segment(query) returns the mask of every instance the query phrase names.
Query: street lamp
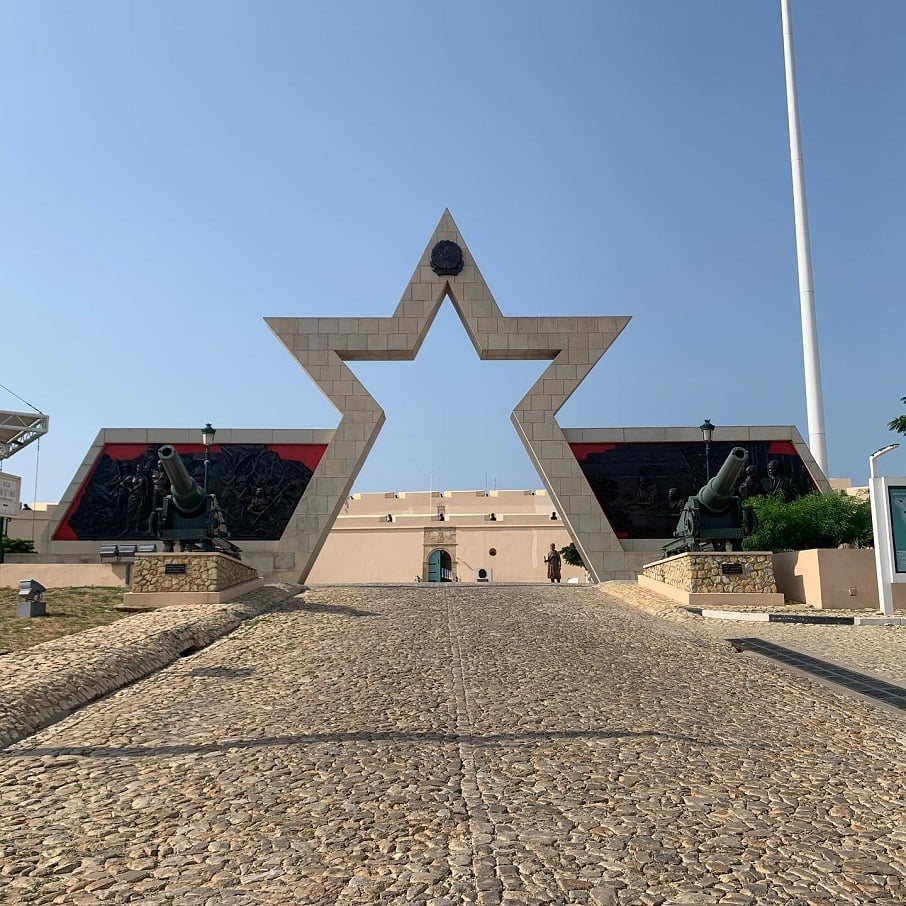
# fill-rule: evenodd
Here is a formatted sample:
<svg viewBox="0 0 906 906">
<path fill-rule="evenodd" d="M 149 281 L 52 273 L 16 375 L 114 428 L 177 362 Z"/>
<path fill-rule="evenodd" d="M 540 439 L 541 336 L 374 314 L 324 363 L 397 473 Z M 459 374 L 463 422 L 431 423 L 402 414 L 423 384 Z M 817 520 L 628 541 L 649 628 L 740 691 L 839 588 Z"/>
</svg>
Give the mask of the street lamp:
<svg viewBox="0 0 906 906">
<path fill-rule="evenodd" d="M 210 447 L 213 445 L 216 431 L 209 422 L 201 430 L 203 444 L 205 448 L 204 471 L 204 493 L 207 498 L 208 492 L 209 462 Z"/>
<path fill-rule="evenodd" d="M 878 478 L 875 465 L 876 460 L 885 454 L 899 447 L 897 442 L 881 448 L 870 455 L 869 460 L 870 475 L 869 480 L 869 491 L 874 541 L 875 562 L 877 578 L 879 605 L 879 612 L 889 617 L 894 613 L 891 583 L 893 579 L 892 561 L 894 556 L 889 529 L 889 504 L 886 498 L 887 491 L 884 478 Z"/>
<path fill-rule="evenodd" d="M 869 458 L 870 474 L 870 478 L 877 478 L 875 464 L 876 460 L 885 454 L 901 446 L 897 443 L 892 443 L 874 452 Z"/>
<path fill-rule="evenodd" d="M 715 427 L 708 418 L 699 426 L 705 447 L 706 482 L 710 480 L 710 470 L 709 449 Z"/>
</svg>

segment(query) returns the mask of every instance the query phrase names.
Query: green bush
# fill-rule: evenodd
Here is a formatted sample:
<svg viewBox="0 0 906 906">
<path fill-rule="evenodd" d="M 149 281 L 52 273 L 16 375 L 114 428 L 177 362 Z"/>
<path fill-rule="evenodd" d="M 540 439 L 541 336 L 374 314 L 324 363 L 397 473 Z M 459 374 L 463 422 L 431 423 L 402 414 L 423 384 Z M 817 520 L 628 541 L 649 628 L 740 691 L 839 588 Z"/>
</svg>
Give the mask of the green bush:
<svg viewBox="0 0 906 906">
<path fill-rule="evenodd" d="M 34 553 L 34 541 L 15 538 L 3 537 L 0 541 L 4 553 Z"/>
<path fill-rule="evenodd" d="M 576 567 L 584 568 L 584 563 L 573 542 L 570 543 L 570 544 L 560 549 L 560 553 L 563 560 L 566 564 Z"/>
<path fill-rule="evenodd" d="M 873 544 L 870 502 L 851 496 L 832 493 L 826 494 L 812 493 L 787 503 L 768 497 L 756 497 L 749 500 L 758 519 L 758 528 L 743 541 L 745 550 L 803 550 L 815 548 L 835 548 L 845 544 L 861 547 Z"/>
</svg>

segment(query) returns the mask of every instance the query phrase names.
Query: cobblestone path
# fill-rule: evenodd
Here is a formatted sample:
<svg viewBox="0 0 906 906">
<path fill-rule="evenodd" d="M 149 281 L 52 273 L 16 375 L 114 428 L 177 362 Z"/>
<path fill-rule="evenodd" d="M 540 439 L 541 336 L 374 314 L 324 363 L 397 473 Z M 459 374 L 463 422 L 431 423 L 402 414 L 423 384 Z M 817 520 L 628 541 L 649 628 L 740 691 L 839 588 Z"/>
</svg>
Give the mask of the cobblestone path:
<svg viewBox="0 0 906 906">
<path fill-rule="evenodd" d="M 906 900 L 906 718 L 734 652 L 726 643 L 640 612 L 589 586 L 314 588 L 292 606 L 255 620 L 208 648 L 0 752 L 0 902 L 14 904 L 168 903 L 210 906 L 385 903 L 590 904 L 769 904 L 901 906 Z"/>
<path fill-rule="evenodd" d="M 609 596 L 624 600 L 648 612 L 681 624 L 695 634 L 720 639 L 728 639 L 752 636 L 843 666 L 881 678 L 906 688 L 906 626 L 826 625 L 795 623 L 753 623 L 704 618 L 693 614 L 657 593 L 641 588 L 633 581 L 612 581 L 600 586 Z M 877 616 L 873 612 L 861 611 L 862 615 Z M 815 610 L 805 609 L 814 615 Z"/>
</svg>

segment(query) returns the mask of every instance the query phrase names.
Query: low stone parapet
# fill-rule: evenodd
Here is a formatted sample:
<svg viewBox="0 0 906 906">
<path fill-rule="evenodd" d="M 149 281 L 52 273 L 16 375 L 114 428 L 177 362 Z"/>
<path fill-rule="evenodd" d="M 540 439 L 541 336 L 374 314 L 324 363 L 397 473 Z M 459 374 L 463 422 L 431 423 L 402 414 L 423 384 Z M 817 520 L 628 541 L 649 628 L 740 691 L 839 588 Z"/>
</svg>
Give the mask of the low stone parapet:
<svg viewBox="0 0 906 906">
<path fill-rule="evenodd" d="M 747 604 L 780 605 L 784 604 L 784 596 L 778 592 L 774 575 L 772 554 L 768 552 L 731 552 L 710 551 L 706 552 L 687 552 L 646 564 L 638 579 L 639 585 L 659 592 L 685 605 Z"/>
<path fill-rule="evenodd" d="M 75 709 L 166 666 L 182 655 L 202 648 L 236 628 L 243 622 L 279 607 L 305 590 L 302 585 L 274 585 L 265 587 L 228 604 L 166 610 L 132 615 L 109 625 L 98 627 L 7 654 L 0 659 L 0 749 L 62 718 Z"/>
<path fill-rule="evenodd" d="M 196 552 L 174 553 L 138 554 L 133 567 L 131 591 L 124 595 L 124 607 L 139 608 L 194 604 L 222 603 L 261 586 L 263 582 L 256 569 L 232 557 L 219 552 Z"/>
</svg>

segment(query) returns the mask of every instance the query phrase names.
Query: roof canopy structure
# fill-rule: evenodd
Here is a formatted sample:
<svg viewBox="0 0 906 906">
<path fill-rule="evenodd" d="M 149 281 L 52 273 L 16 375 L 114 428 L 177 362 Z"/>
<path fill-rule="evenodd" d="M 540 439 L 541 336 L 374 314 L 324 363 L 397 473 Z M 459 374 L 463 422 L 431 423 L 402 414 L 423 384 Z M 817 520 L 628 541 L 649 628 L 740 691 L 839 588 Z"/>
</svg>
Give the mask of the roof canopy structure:
<svg viewBox="0 0 906 906">
<path fill-rule="evenodd" d="M 0 410 L 0 461 L 4 460 L 48 432 L 49 417 L 41 413 L 26 413 L 4 410 Z"/>
</svg>

